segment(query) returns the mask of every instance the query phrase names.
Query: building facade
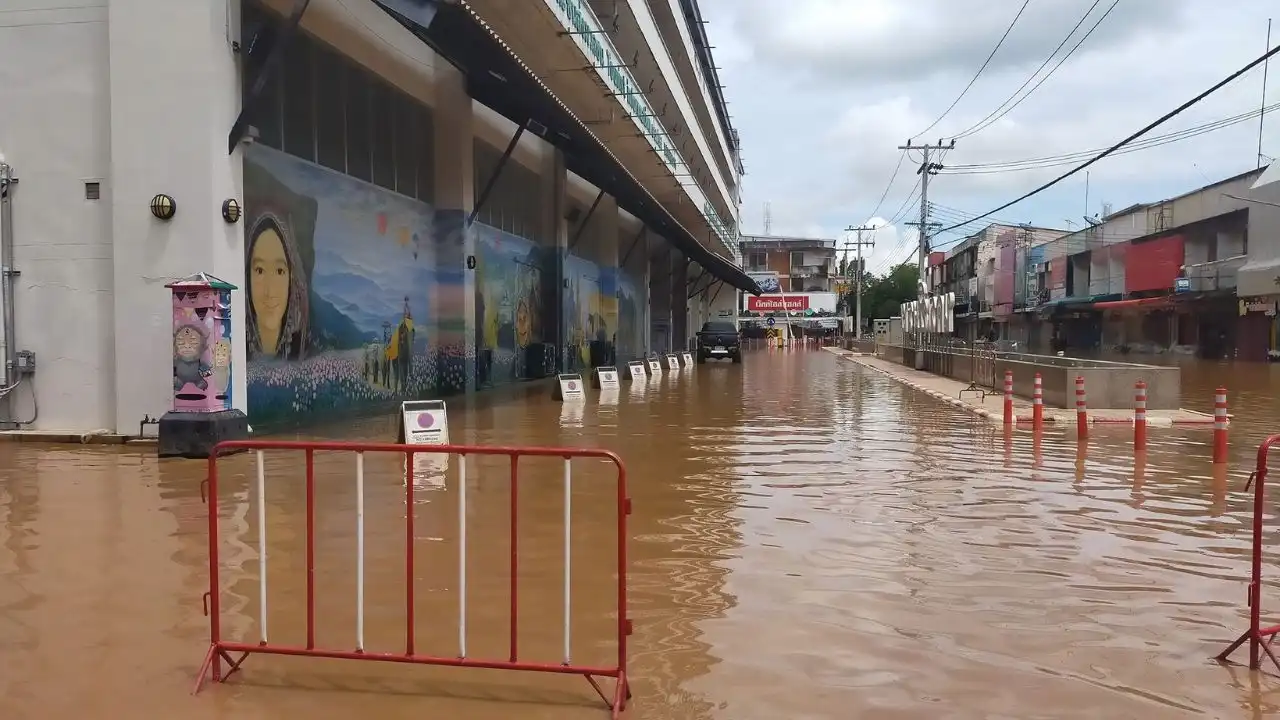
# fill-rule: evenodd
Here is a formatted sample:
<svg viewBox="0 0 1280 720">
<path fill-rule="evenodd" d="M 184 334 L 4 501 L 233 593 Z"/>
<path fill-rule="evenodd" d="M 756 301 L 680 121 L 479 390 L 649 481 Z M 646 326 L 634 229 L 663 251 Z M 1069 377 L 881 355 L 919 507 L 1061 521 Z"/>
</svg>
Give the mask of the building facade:
<svg viewBox="0 0 1280 720">
<path fill-rule="evenodd" d="M 772 273 L 777 275 L 780 289 L 784 292 L 837 292 L 837 283 L 844 281 L 838 274 L 836 239 L 804 238 L 767 235 L 742 235 L 739 245 L 745 268 L 749 273 Z"/>
<path fill-rule="evenodd" d="M 85 7 L 35 0 L 0 28 L 0 46 L 25 59 L 0 70 L 7 119 L 0 127 L 4 169 L 3 264 L 16 272 L 3 297 L 6 401 L 10 428 L 133 434 L 144 417 L 157 417 L 171 407 L 174 342 L 166 282 L 205 271 L 234 285 L 230 396 L 256 426 L 311 421 L 388 408 L 404 399 L 446 396 L 684 346 L 693 329 L 743 291 L 760 292 L 740 267 L 737 231 L 742 171 L 737 135 L 730 124 L 695 1 L 311 0 L 109 0 Z"/>
<path fill-rule="evenodd" d="M 995 225 L 953 247 L 943 265 L 944 288 L 957 293 L 957 334 L 968 337 L 963 323 L 976 322 L 976 334 L 1016 342 L 1035 351 L 1073 350 L 1078 353 L 1177 353 L 1260 362 L 1277 357 L 1277 303 L 1280 292 L 1280 178 L 1270 169 L 1259 168 L 1159 202 L 1137 204 L 1094 220 L 1092 226 L 1075 232 Z"/>
</svg>

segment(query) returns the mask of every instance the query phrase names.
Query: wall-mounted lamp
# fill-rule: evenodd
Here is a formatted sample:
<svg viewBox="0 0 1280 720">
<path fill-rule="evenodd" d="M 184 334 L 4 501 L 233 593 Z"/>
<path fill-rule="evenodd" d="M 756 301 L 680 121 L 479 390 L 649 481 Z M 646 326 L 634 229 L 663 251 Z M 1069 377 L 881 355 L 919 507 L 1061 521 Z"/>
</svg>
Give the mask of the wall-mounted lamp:
<svg viewBox="0 0 1280 720">
<path fill-rule="evenodd" d="M 466 259 L 466 265 L 467 269 L 472 270 L 476 269 L 476 263 L 477 263 L 475 255 L 468 255 Z"/>
<path fill-rule="evenodd" d="M 166 194 L 157 194 L 150 200 L 150 210 L 153 216 L 161 220 L 170 220 L 176 215 L 176 201 L 170 196 Z"/>
<path fill-rule="evenodd" d="M 231 224 L 238 222 L 242 215 L 241 206 L 234 198 L 226 199 L 222 204 L 221 209 L 222 217 L 226 223 Z"/>
</svg>

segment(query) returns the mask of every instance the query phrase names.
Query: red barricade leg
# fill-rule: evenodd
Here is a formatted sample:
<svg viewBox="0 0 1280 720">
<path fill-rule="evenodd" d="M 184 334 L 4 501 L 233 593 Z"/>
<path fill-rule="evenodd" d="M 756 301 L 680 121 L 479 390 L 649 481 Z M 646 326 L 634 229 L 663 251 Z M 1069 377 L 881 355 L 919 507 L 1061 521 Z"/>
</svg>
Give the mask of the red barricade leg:
<svg viewBox="0 0 1280 720">
<path fill-rule="evenodd" d="M 1280 444 L 1280 435 L 1273 435 L 1264 440 L 1258 450 L 1255 470 L 1250 478 L 1254 491 L 1254 507 L 1252 525 L 1252 541 L 1251 574 L 1247 594 L 1250 621 L 1249 628 L 1219 654 L 1216 659 L 1225 663 L 1231 654 L 1247 641 L 1250 645 L 1249 667 L 1257 670 L 1260 666 L 1262 653 L 1266 654 L 1280 671 L 1280 662 L 1270 646 L 1276 634 L 1280 634 L 1280 625 L 1265 628 L 1261 626 L 1261 601 L 1264 515 L 1266 511 L 1265 483 L 1268 470 L 1268 456 L 1272 447 Z"/>
</svg>

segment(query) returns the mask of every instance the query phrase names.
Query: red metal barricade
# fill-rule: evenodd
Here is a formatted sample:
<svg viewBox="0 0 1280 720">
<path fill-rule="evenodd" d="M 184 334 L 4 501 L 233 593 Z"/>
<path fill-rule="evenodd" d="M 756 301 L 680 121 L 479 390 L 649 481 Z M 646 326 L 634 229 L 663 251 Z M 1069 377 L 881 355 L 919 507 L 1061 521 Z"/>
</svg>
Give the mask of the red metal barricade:
<svg viewBox="0 0 1280 720">
<path fill-rule="evenodd" d="M 435 446 L 371 443 L 274 441 L 231 441 L 218 444 L 209 460 L 207 486 L 210 582 L 204 608 L 210 619 L 210 644 L 192 693 L 198 693 L 207 678 L 222 682 L 239 669 L 246 658 L 254 653 L 443 666 L 487 668 L 582 675 L 610 708 L 617 719 L 631 697 L 626 667 L 628 638 L 632 628 L 627 612 L 627 517 L 630 513 L 625 466 L 617 455 L 606 450 L 538 447 Z M 605 667 L 572 663 L 570 651 L 570 557 L 571 459 L 593 458 L 612 462 L 616 468 L 617 560 L 616 662 Z M 519 515 L 517 508 L 520 457 L 562 458 L 564 462 L 564 662 L 556 663 L 523 661 L 518 653 Z M 415 647 L 414 530 L 415 456 L 452 456 L 464 458 L 459 470 L 459 576 L 458 655 L 452 656 L 420 654 Z M 510 635 L 507 659 L 480 659 L 468 657 L 466 646 L 467 515 L 466 460 L 467 456 L 503 456 L 509 458 L 510 525 L 509 552 Z M 364 462 L 366 453 L 395 453 L 405 456 L 404 501 L 410 510 L 405 513 L 405 635 L 403 652 L 375 652 L 364 648 Z M 356 454 L 357 534 L 357 640 L 355 648 L 318 648 L 316 640 L 315 552 L 316 548 L 315 497 L 315 453 L 342 452 Z M 302 451 L 305 457 L 306 537 L 306 643 L 300 646 L 269 642 L 265 615 L 267 592 L 264 498 L 264 450 Z M 255 451 L 257 455 L 261 640 L 255 643 L 223 639 L 221 626 L 218 458 L 232 452 Z M 599 677 L 616 679 L 611 698 L 598 681 Z"/>
<path fill-rule="evenodd" d="M 1250 649 L 1249 667 L 1256 670 L 1260 667 L 1261 652 L 1265 652 L 1280 671 L 1280 662 L 1270 646 L 1275 636 L 1280 633 L 1280 625 L 1262 628 L 1260 604 L 1262 581 L 1263 539 L 1263 522 L 1265 511 L 1265 485 L 1268 469 L 1268 455 L 1273 446 L 1280 445 L 1280 435 L 1272 435 L 1262 442 L 1257 452 L 1256 467 L 1249 480 L 1254 486 L 1254 510 L 1252 526 L 1252 552 L 1251 577 L 1247 592 L 1250 620 L 1249 629 L 1217 656 L 1217 660 L 1225 662 L 1231 654 L 1245 642 L 1249 641 Z"/>
</svg>

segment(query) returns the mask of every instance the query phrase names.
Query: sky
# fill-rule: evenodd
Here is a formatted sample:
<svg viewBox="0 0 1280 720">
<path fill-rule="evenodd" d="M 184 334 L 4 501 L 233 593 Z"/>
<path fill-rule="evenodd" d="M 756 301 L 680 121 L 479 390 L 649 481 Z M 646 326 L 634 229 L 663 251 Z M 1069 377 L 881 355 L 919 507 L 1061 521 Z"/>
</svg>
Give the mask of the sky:
<svg viewBox="0 0 1280 720">
<path fill-rule="evenodd" d="M 905 142 L 957 141 L 928 185 L 935 220 L 948 227 L 994 209 L 1076 166 L 1092 154 L 1068 164 L 1011 171 L 1005 166 L 965 168 L 1105 149 L 1214 85 L 1266 51 L 1268 16 L 1277 18 L 1271 44 L 1280 44 L 1280 3 L 1263 0 L 1031 0 L 984 71 L 949 113 L 942 115 L 970 82 L 1024 4 L 1021 0 L 699 0 L 735 127 L 739 131 L 747 174 L 743 180 L 742 233 L 763 233 L 767 203 L 772 233 L 845 238 L 848 226 L 877 226 L 867 268 L 875 273 L 915 256 L 916 231 L 903 223 L 919 220 L 919 200 L 912 193 L 921 154 L 910 153 L 890 185 Z M 1260 66 L 1148 134 L 1150 138 L 1249 113 L 1244 119 L 1219 129 L 1103 160 L 1054 187 L 994 215 L 989 220 L 1074 230 L 1084 226 L 1084 215 L 1172 197 L 1255 168 L 1258 163 L 1259 109 L 1263 103 L 1263 73 Z M 1280 154 L 1280 112 L 1264 115 L 1263 163 Z M 986 226 L 983 220 L 930 239 L 941 250 Z M 1280 58 L 1271 64 L 1266 104 L 1280 104 Z M 1082 18 L 1086 19 L 1043 70 L 1035 73 Z M 1064 62 L 1057 64 L 1114 4 L 1114 8 Z"/>
</svg>

